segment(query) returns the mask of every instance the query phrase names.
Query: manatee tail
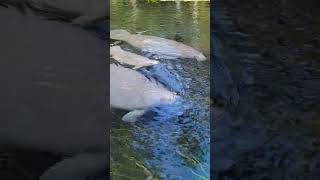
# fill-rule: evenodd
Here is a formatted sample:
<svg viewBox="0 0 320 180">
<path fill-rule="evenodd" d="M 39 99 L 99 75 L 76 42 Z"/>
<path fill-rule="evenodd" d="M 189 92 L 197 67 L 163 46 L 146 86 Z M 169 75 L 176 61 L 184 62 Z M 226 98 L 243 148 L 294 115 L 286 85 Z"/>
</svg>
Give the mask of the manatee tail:
<svg viewBox="0 0 320 180">
<path fill-rule="evenodd" d="M 136 122 L 139 118 L 140 117 L 145 113 L 145 110 L 135 110 L 133 111 L 132 111 L 124 115 L 122 118 L 123 121 L 132 123 Z"/>
<path fill-rule="evenodd" d="M 195 56 L 195 59 L 198 61 L 205 61 L 206 59 L 206 58 L 201 52 L 199 55 Z"/>
</svg>

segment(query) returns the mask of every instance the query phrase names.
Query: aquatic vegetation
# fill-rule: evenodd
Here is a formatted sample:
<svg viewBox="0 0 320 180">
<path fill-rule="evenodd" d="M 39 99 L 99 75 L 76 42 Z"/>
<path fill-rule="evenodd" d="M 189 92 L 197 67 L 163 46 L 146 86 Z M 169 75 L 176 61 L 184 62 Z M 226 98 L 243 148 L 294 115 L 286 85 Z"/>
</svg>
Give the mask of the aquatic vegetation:
<svg viewBox="0 0 320 180">
<path fill-rule="evenodd" d="M 158 3 L 160 1 L 158 0 L 146 0 L 147 2 L 152 3 Z"/>
<path fill-rule="evenodd" d="M 132 128 L 135 128 L 129 126 L 125 123 L 120 122 L 121 117 L 116 114 L 112 112 L 114 116 L 113 120 L 118 122 L 114 122 L 110 133 L 110 143 L 111 169 L 110 176 L 111 174 L 112 179 L 146 179 L 148 178 L 153 180 L 157 179 L 157 172 L 149 168 L 143 161 L 145 155 L 140 152 L 138 153 L 134 148 L 132 144 L 133 135 L 132 132 Z"/>
</svg>

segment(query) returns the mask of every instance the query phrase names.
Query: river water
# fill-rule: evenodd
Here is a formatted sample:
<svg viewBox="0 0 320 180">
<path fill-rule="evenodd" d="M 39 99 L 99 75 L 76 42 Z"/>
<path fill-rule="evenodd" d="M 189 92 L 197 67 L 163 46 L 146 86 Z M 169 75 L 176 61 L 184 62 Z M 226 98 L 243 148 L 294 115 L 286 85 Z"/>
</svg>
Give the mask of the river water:
<svg viewBox="0 0 320 180">
<path fill-rule="evenodd" d="M 213 145 L 212 152 L 214 179 L 244 179 L 248 180 L 271 179 L 319 179 L 319 130 L 318 126 L 319 98 L 319 39 L 318 32 L 319 26 L 317 4 L 310 0 L 300 4 L 295 4 L 291 1 L 274 1 L 259 3 L 252 1 L 247 1 L 240 4 L 235 1 L 217 1 L 212 12 L 214 31 L 213 42 L 214 64 L 211 68 L 213 73 L 212 78 L 214 86 L 211 90 L 214 101 L 213 105 L 212 118 L 214 122 L 211 141 Z"/>
<path fill-rule="evenodd" d="M 150 68 L 143 68 L 139 70 L 143 74 L 154 79 L 163 84 L 169 89 L 178 93 L 184 99 L 171 106 L 154 108 L 133 125 L 124 123 L 120 119 L 124 112 L 117 110 L 112 110 L 113 116 L 111 135 L 111 178 L 117 179 L 209 179 L 210 165 L 210 150 L 209 146 L 210 140 L 210 128 L 209 117 L 210 95 L 210 6 L 209 2 L 168 2 L 150 3 L 146 1 L 128 0 L 111 0 L 110 29 L 125 29 L 132 33 L 138 33 L 173 39 L 193 47 L 203 52 L 208 59 L 204 62 L 182 59 L 168 60 L 142 53 L 121 42 L 122 48 L 153 58 L 157 58 L 161 63 Z"/>
</svg>

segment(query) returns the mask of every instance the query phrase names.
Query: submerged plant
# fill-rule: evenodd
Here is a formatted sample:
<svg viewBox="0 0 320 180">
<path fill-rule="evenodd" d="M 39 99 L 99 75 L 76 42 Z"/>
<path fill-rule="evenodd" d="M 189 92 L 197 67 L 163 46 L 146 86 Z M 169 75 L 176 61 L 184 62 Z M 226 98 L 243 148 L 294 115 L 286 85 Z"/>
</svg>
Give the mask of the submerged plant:
<svg viewBox="0 0 320 180">
<path fill-rule="evenodd" d="M 111 150 L 111 170 L 110 174 L 112 179 L 141 179 L 156 180 L 158 179 L 153 171 L 142 161 L 143 158 L 140 152 L 139 155 L 134 149 L 132 145 L 133 137 L 129 127 L 124 123 L 121 120 L 120 116 L 114 115 L 110 138 Z"/>
<path fill-rule="evenodd" d="M 158 3 L 160 1 L 158 0 L 147 0 L 148 3 Z"/>
</svg>

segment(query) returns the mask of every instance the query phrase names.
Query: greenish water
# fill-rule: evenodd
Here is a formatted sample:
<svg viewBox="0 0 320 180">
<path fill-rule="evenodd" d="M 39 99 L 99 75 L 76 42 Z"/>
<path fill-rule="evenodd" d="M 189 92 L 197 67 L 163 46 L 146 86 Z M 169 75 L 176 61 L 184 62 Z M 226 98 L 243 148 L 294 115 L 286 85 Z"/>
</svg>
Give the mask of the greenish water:
<svg viewBox="0 0 320 180">
<path fill-rule="evenodd" d="M 110 26 L 112 30 L 119 28 L 126 29 L 132 32 L 146 32 L 143 34 L 147 34 L 182 41 L 191 46 L 202 50 L 208 56 L 210 52 L 210 6 L 209 2 L 182 2 L 178 3 L 174 2 L 170 2 L 148 3 L 143 0 L 111 0 Z"/>
<path fill-rule="evenodd" d="M 171 106 L 159 107 L 151 110 L 139 121 L 133 125 L 124 123 L 119 119 L 125 112 L 113 109 L 113 117 L 111 136 L 111 179 L 173 179 L 177 180 L 200 179 L 209 179 L 210 169 L 210 150 L 209 146 L 210 140 L 209 106 L 210 88 L 209 76 L 210 72 L 210 2 L 168 2 L 150 3 L 146 1 L 130 0 L 111 0 L 110 24 L 111 29 L 124 29 L 132 33 L 139 33 L 172 39 L 193 47 L 203 52 L 208 59 L 204 62 L 198 62 L 194 60 L 177 59 L 173 60 L 159 59 L 162 64 L 149 68 L 144 68 L 138 71 L 146 75 L 156 79 L 171 90 L 179 93 L 184 99 Z M 122 42 L 121 48 L 148 56 Z"/>
</svg>

